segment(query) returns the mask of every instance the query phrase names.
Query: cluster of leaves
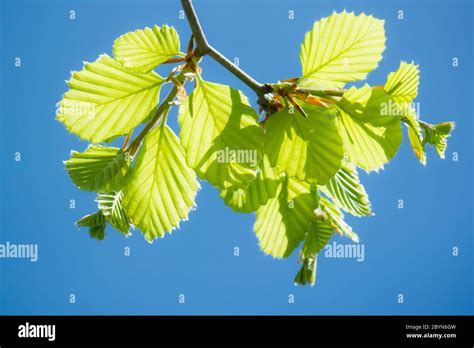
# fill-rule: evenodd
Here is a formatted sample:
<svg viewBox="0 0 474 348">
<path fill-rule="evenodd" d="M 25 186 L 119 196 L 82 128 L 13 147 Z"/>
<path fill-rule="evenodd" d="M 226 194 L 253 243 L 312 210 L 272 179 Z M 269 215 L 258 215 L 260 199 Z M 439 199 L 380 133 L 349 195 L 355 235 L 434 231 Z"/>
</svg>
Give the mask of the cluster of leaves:
<svg viewBox="0 0 474 348">
<path fill-rule="evenodd" d="M 345 87 L 347 83 L 365 79 L 368 73 L 377 67 L 385 47 L 384 22 L 367 15 L 342 12 L 316 22 L 304 38 L 301 49 L 302 76 L 271 84 L 261 107 L 265 115 L 260 117 L 242 92 L 227 86 L 206 81 L 202 78 L 198 57 L 193 53 L 192 40 L 186 54 L 181 52 L 178 33 L 169 26 L 147 28 L 128 33 L 118 38 L 113 45 L 114 58 L 104 55 L 92 63 L 85 63 L 83 70 L 73 73 L 68 83 L 70 88 L 61 101 L 57 116 L 70 132 L 92 143 L 84 152 L 74 152 L 65 163 L 71 179 L 80 189 L 97 193 L 98 211 L 79 220 L 77 225 L 88 227 L 92 237 L 103 240 L 107 222 L 126 236 L 132 226 L 142 231 L 148 242 L 176 228 L 195 206 L 195 198 L 199 185 L 198 178 L 206 180 L 220 190 L 223 201 L 236 212 L 256 212 L 255 232 L 262 250 L 277 258 L 287 257 L 302 243 L 300 254 L 301 268 L 294 281 L 299 284 L 314 284 L 318 254 L 334 233 L 348 237 L 358 243 L 358 236 L 344 220 L 344 213 L 360 216 L 372 215 L 370 202 L 358 176 L 357 167 L 369 172 L 379 170 L 395 156 L 402 140 L 402 124 L 407 125 L 409 141 L 417 158 L 426 164 L 425 144 L 434 145 L 440 157 L 444 156 L 446 141 L 455 124 L 451 122 L 432 125 L 418 119 L 412 104 L 418 92 L 419 70 L 415 64 L 402 62 L 396 71 L 389 74 L 383 86 Z M 236 161 L 218 161 L 218 152 L 228 150 L 257 153 L 258 165 Z M 167 112 L 174 105 L 179 107 L 178 117 L 180 128 L 179 139 L 166 123 Z M 162 63 L 179 63 L 165 79 L 153 70 Z M 120 136 L 126 136 L 123 148 L 100 145 Z M 167 82 L 172 85 L 171 92 L 160 105 L 159 100 L 160 90 Z M 145 128 L 129 143 L 133 130 L 143 124 Z M 192 92 L 187 94 L 183 84 L 194 80 Z"/>
</svg>

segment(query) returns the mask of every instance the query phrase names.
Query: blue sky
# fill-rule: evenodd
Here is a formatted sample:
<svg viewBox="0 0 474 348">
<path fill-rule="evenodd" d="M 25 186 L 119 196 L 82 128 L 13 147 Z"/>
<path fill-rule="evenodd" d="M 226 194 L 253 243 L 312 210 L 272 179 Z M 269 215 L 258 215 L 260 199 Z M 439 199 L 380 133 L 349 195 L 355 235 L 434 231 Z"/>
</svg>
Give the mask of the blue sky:
<svg viewBox="0 0 474 348">
<path fill-rule="evenodd" d="M 396 158 L 380 173 L 360 174 L 377 215 L 369 218 L 347 218 L 365 246 L 365 260 L 319 258 L 317 284 L 313 287 L 294 287 L 293 278 L 297 271 L 297 253 L 284 260 L 275 260 L 261 252 L 252 229 L 254 214 L 236 214 L 223 204 L 216 189 L 204 182 L 197 198 L 198 207 L 180 229 L 150 245 L 137 230 L 128 240 L 111 228 L 102 243 L 89 238 L 86 231 L 77 229 L 73 223 L 80 217 L 95 210 L 94 195 L 77 190 L 70 181 L 62 165 L 72 149 L 81 151 L 88 145 L 69 133 L 54 119 L 55 105 L 67 89 L 65 82 L 72 70 L 80 70 L 83 61 L 94 61 L 101 53 L 110 53 L 115 38 L 128 31 L 154 25 L 168 24 L 177 27 L 184 47 L 190 35 L 186 20 L 179 19 L 179 1 L 48 1 L 2 0 L 0 9 L 1 81 L 0 120 L 2 169 L 0 173 L 0 243 L 38 243 L 39 259 L 34 263 L 24 259 L 0 259 L 0 314 L 473 314 L 473 188 L 472 184 L 473 132 L 471 101 L 473 93 L 473 5 L 468 1 L 297 1 L 196 1 L 196 7 L 209 41 L 231 59 L 238 57 L 242 67 L 258 80 L 271 82 L 300 75 L 299 50 L 304 34 L 317 19 L 343 9 L 371 14 L 385 20 L 387 48 L 379 68 L 369 75 L 368 83 L 383 84 L 387 74 L 398 67 L 400 60 L 413 61 L 420 65 L 421 81 L 419 97 L 422 118 L 429 122 L 456 121 L 457 127 L 450 141 L 445 161 L 440 160 L 430 148 L 427 167 L 423 167 L 412 154 L 406 136 Z M 254 102 L 253 92 L 209 58 L 202 61 L 204 79 L 240 88 Z M 170 124 L 177 130 L 176 118 L 174 113 L 169 115 Z M 15 152 L 21 152 L 21 162 L 14 162 Z M 459 67 L 452 67 L 453 56 L 459 59 Z M 179 294 L 185 294 L 185 305 L 178 302 Z M 350 243 L 343 238 L 334 237 L 336 243 Z M 15 57 L 21 57 L 21 67 L 15 67 Z M 71 198 L 77 202 L 73 210 L 68 206 Z M 404 209 L 397 209 L 399 199 L 404 200 Z M 69 18 L 69 10 L 75 10 L 75 20 Z M 234 256 L 234 247 L 240 247 L 240 256 Z M 398 294 L 404 294 L 404 303 L 398 303 Z M 294 11 L 295 19 L 288 19 L 289 10 Z M 294 295 L 295 303 L 288 303 L 289 294 Z M 70 294 L 75 294 L 76 303 L 70 303 Z M 459 161 L 452 161 L 454 151 L 458 154 Z M 130 247 L 130 256 L 123 255 L 126 247 Z M 453 247 L 458 247 L 459 255 L 453 256 Z M 404 20 L 397 18 L 402 9 Z"/>
</svg>

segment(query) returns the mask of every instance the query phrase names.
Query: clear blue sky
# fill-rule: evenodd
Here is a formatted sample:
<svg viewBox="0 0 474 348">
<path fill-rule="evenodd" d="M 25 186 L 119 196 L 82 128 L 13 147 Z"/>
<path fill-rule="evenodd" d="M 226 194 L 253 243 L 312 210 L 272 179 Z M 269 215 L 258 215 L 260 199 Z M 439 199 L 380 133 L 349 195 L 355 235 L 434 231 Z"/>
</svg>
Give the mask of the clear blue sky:
<svg viewBox="0 0 474 348">
<path fill-rule="evenodd" d="M 95 210 L 94 194 L 79 191 L 72 185 L 62 165 L 71 150 L 83 150 L 88 145 L 69 133 L 55 119 L 55 105 L 67 88 L 65 82 L 72 70 L 80 70 L 83 60 L 94 61 L 101 53 L 110 53 L 115 38 L 128 31 L 158 24 L 168 24 L 177 27 L 185 47 L 190 34 L 185 20 L 179 20 L 179 1 L 46 1 L 2 0 L 0 13 L 1 47 L 0 147 L 2 163 L 0 174 L 0 243 L 38 243 L 40 259 L 35 263 L 25 260 L 0 259 L 0 314 L 473 314 L 473 166 L 473 110 L 473 4 L 468 1 L 281 1 L 194 1 L 210 42 L 230 58 L 239 57 L 240 65 L 258 80 L 270 82 L 300 75 L 299 50 L 303 36 L 315 20 L 344 9 L 369 13 L 386 21 L 387 48 L 379 68 L 369 75 L 368 83 L 383 84 L 387 74 L 397 68 L 400 60 L 414 61 L 420 65 L 421 81 L 419 97 L 422 118 L 433 123 L 448 120 L 456 121 L 457 127 L 450 141 L 446 161 L 439 160 L 431 149 L 427 167 L 418 164 L 405 138 L 396 158 L 379 174 L 361 175 L 377 216 L 362 219 L 347 218 L 365 246 L 365 260 L 319 258 L 318 283 L 313 287 L 294 287 L 293 278 L 298 269 L 296 253 L 286 260 L 274 260 L 260 251 L 252 227 L 255 216 L 235 214 L 221 202 L 217 190 L 204 182 L 197 198 L 198 208 L 180 229 L 150 245 L 137 230 L 129 240 L 111 229 L 103 242 L 90 239 L 85 230 L 78 230 L 73 223 L 80 217 Z M 241 88 L 253 102 L 255 97 L 250 90 L 212 61 L 205 59 L 202 64 L 205 79 Z M 21 57 L 22 68 L 14 68 L 14 57 Z M 14 162 L 14 152 L 21 152 L 22 162 Z M 186 304 L 178 304 L 178 294 L 185 294 Z M 459 57 L 459 68 L 452 67 L 452 57 Z M 69 20 L 69 10 L 76 10 L 76 20 Z M 69 209 L 69 199 L 76 199 L 76 209 Z M 76 294 L 76 304 L 69 304 L 69 294 Z M 295 304 L 288 304 L 288 294 L 295 294 Z M 452 162 L 452 152 L 459 153 L 459 162 Z M 240 247 L 240 257 L 233 256 L 234 246 Z M 288 10 L 294 10 L 295 20 L 288 20 Z M 398 199 L 404 199 L 404 209 L 397 209 Z M 131 256 L 124 256 L 124 247 L 131 247 Z M 397 19 L 398 10 L 404 10 L 404 20 Z M 452 256 L 453 247 L 459 247 L 459 257 Z M 404 304 L 397 303 L 398 294 L 404 294 Z M 176 130 L 175 114 L 168 117 Z M 335 236 L 336 243 L 350 242 Z"/>
</svg>

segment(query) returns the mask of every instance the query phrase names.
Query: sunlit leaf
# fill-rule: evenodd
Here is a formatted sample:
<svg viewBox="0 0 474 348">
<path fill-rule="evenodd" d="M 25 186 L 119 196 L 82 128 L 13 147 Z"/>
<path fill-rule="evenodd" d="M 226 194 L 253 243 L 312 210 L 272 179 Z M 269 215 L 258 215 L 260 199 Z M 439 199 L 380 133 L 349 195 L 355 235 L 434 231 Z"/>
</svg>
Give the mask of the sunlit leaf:
<svg viewBox="0 0 474 348">
<path fill-rule="evenodd" d="M 395 156 L 402 140 L 402 134 L 400 120 L 400 116 L 395 109 L 392 113 L 391 107 L 395 104 L 390 103 L 391 98 L 385 91 L 377 89 L 371 89 L 367 84 L 359 89 L 352 87 L 344 93 L 342 100 L 338 103 L 339 115 L 338 119 L 339 127 L 342 137 L 345 151 L 350 161 L 360 167 L 367 171 L 378 170 L 380 169 Z"/>
<path fill-rule="evenodd" d="M 308 86 L 314 86 L 319 89 L 326 89 L 341 88 L 348 82 L 365 79 L 368 73 L 375 69 L 382 57 L 382 53 L 385 48 L 385 42 L 384 21 L 364 14 L 357 15 L 345 12 L 339 13 L 334 13 L 330 16 L 314 23 L 313 27 L 305 36 L 301 49 L 300 57 L 302 66 L 302 76 L 298 84 Z"/>
<path fill-rule="evenodd" d="M 325 198 L 320 196 L 319 203 L 319 208 L 323 212 L 327 214 L 327 221 L 335 230 L 337 232 L 342 235 L 346 236 L 352 240 L 353 242 L 358 243 L 359 241 L 359 237 L 352 229 L 344 220 L 344 215 L 332 202 Z"/>
<path fill-rule="evenodd" d="M 195 195 L 199 186 L 194 171 L 186 165 L 184 151 L 179 142 L 178 138 L 168 126 L 163 124 L 148 133 L 135 161 L 128 184 L 124 190 L 123 204 L 127 215 L 131 220 L 134 226 L 138 227 L 144 234 L 148 242 L 155 238 L 164 236 L 164 234 L 179 226 L 180 220 L 187 219 L 190 211 L 195 205 Z"/>
<path fill-rule="evenodd" d="M 372 215 L 370 202 L 364 187 L 360 182 L 356 167 L 350 163 L 344 162 L 341 168 L 334 177 L 329 180 L 325 185 L 320 187 L 321 191 L 325 194 L 340 208 L 347 212 L 357 216 Z"/>
<path fill-rule="evenodd" d="M 269 165 L 267 157 L 265 155 L 258 171 L 257 176 L 254 181 L 250 182 L 247 187 L 241 188 L 242 187 L 231 188 L 221 191 L 220 195 L 224 202 L 235 211 L 247 213 L 255 211 L 261 206 L 265 204 L 271 198 L 275 197 L 277 189 L 281 181 L 281 178 L 277 176 Z"/>
<path fill-rule="evenodd" d="M 418 93 L 419 79 L 419 71 L 418 66 L 413 63 L 407 63 L 402 61 L 398 70 L 389 74 L 384 88 L 389 95 L 393 96 L 395 101 L 399 103 L 411 103 L 416 97 Z"/>
<path fill-rule="evenodd" d="M 317 255 L 328 242 L 333 233 L 333 227 L 325 221 L 315 220 L 310 224 L 310 228 L 306 234 L 300 254 L 299 261 L 302 265 L 295 278 L 295 283 L 298 284 L 303 285 L 307 284 L 314 285 L 316 280 L 317 259 Z"/>
<path fill-rule="evenodd" d="M 153 72 L 145 74 L 139 74 L 128 70 L 109 56 L 103 55 L 96 61 L 92 63 L 86 63 L 83 70 L 73 73 L 71 79 L 67 82 L 70 88 L 59 104 L 57 119 L 63 123 L 71 133 L 76 134 L 81 138 L 95 143 L 99 143 L 115 136 L 128 134 L 132 129 L 142 122 L 157 105 L 159 97 L 160 88 L 164 81 L 159 75 Z"/>
<path fill-rule="evenodd" d="M 72 151 L 70 160 L 65 161 L 66 168 L 71 179 L 78 188 L 89 191 L 104 192 L 118 190 L 124 185 L 129 169 L 129 161 L 126 154 L 120 148 L 91 145 L 83 152 Z"/>
<path fill-rule="evenodd" d="M 447 147 L 447 139 L 455 127 L 455 122 L 446 122 L 435 124 L 431 124 L 424 122 L 419 123 L 423 127 L 424 135 L 423 144 L 427 143 L 431 145 L 435 146 L 438 156 L 443 159 L 445 158 L 445 151 Z"/>
<path fill-rule="evenodd" d="M 426 165 L 427 158 L 426 153 L 424 146 L 422 128 L 416 115 L 413 109 L 404 117 L 408 130 L 408 136 L 411 147 L 415 155 L 423 165 Z"/>
<path fill-rule="evenodd" d="M 254 227 L 260 246 L 264 252 L 277 258 L 288 257 L 304 238 L 306 232 L 308 231 L 310 222 L 315 219 L 314 210 L 317 206 L 317 192 L 309 184 L 290 178 L 285 178 L 279 186 L 275 197 L 269 200 L 257 210 L 257 215 Z"/>
<path fill-rule="evenodd" d="M 181 105 L 179 110 L 180 136 L 181 142 L 186 152 L 186 159 L 189 166 L 195 169 L 199 177 L 222 189 L 226 189 L 237 185 L 244 187 L 255 178 L 259 155 L 262 144 L 263 133 L 258 121 L 258 116 L 255 110 L 250 106 L 246 97 L 239 91 L 223 85 L 207 82 L 198 77 L 196 87 Z"/>
<path fill-rule="evenodd" d="M 175 56 L 180 55 L 180 43 L 178 34 L 174 28 L 166 25 L 160 27 L 155 25 L 153 28 L 146 28 L 142 30 L 138 30 L 124 34 L 115 40 L 113 48 L 115 59 L 125 67 L 141 73 L 146 73 L 152 70 L 162 63 Z"/>
<path fill-rule="evenodd" d="M 101 193 L 97 196 L 96 201 L 100 210 L 110 224 L 116 229 L 126 236 L 128 236 L 130 227 L 130 221 L 124 210 L 122 202 L 122 198 L 123 194 L 121 190 L 117 192 L 109 193 Z"/>
<path fill-rule="evenodd" d="M 277 173 L 285 172 L 290 177 L 295 177 L 300 180 L 312 183 L 324 184 L 339 170 L 343 156 L 342 140 L 337 127 L 335 116 L 321 108 L 307 106 L 303 108 L 309 117 L 305 118 L 297 112 L 292 113 L 286 109 L 271 115 L 265 125 L 266 133 L 264 139 L 264 152 Z"/>
</svg>

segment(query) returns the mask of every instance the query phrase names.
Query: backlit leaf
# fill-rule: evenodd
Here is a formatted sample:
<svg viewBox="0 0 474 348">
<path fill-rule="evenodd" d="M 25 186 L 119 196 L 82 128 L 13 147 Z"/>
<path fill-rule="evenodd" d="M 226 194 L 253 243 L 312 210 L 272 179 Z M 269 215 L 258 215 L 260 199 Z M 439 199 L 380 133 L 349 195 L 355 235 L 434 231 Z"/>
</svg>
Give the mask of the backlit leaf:
<svg viewBox="0 0 474 348">
<path fill-rule="evenodd" d="M 127 216 L 131 219 L 132 223 L 142 231 L 149 242 L 158 237 L 163 237 L 165 233 L 179 226 L 180 221 L 187 218 L 191 209 L 195 207 L 195 195 L 199 186 L 194 171 L 186 165 L 184 151 L 179 142 L 178 138 L 168 126 L 163 124 L 148 133 L 138 154 L 132 170 L 128 185 L 124 189 L 123 203 Z"/>
<path fill-rule="evenodd" d="M 113 48 L 115 59 L 125 67 L 141 73 L 147 73 L 174 56 L 181 55 L 180 50 L 180 43 L 178 34 L 174 28 L 166 25 L 160 27 L 155 25 L 153 28 L 146 28 L 142 30 L 138 30 L 124 34 L 115 40 Z"/>
<path fill-rule="evenodd" d="M 275 197 L 277 189 L 282 179 L 278 177 L 270 166 L 265 155 L 258 171 L 257 176 L 254 181 L 250 182 L 247 187 L 243 188 L 239 187 L 222 190 L 220 194 L 221 197 L 229 207 L 231 207 L 234 211 L 248 213 L 255 211 L 261 206 L 265 204 L 271 198 Z"/>
<path fill-rule="evenodd" d="M 71 79 L 67 82 L 70 88 L 59 104 L 57 119 L 63 123 L 71 133 L 77 134 L 80 138 L 96 143 L 102 142 L 115 136 L 128 134 L 131 130 L 143 121 L 154 109 L 158 103 L 160 88 L 164 81 L 159 75 L 153 72 L 145 74 L 139 74 L 128 70 L 109 56 L 103 55 L 96 61 L 92 63 L 86 63 L 82 71 L 72 73 Z"/>
<path fill-rule="evenodd" d="M 427 158 L 426 153 L 424 146 L 422 128 L 416 115 L 414 111 L 415 110 L 411 110 L 404 119 L 408 129 L 408 136 L 411 147 L 415 155 L 420 161 L 424 165 L 426 165 Z"/>
<path fill-rule="evenodd" d="M 418 66 L 413 63 L 407 63 L 402 61 L 398 70 L 389 74 L 384 88 L 389 95 L 393 96 L 395 101 L 399 103 L 411 103 L 416 97 L 418 93 L 419 79 L 419 71 Z"/>
<path fill-rule="evenodd" d="M 372 215 L 370 202 L 366 192 L 363 186 L 360 182 L 356 167 L 350 163 L 344 162 L 341 168 L 334 177 L 329 180 L 325 185 L 320 187 L 320 190 L 325 194 L 340 208 L 347 212 L 357 216 Z"/>
<path fill-rule="evenodd" d="M 359 237 L 352 229 L 344 220 L 344 215 L 337 207 L 337 206 L 327 199 L 321 196 L 320 195 L 319 204 L 319 209 L 327 215 L 327 222 L 334 228 L 336 232 L 349 238 L 355 243 L 359 243 Z"/>
<path fill-rule="evenodd" d="M 298 284 L 303 285 L 307 284 L 314 285 L 316 280 L 317 259 L 317 255 L 328 242 L 333 233 L 333 227 L 325 221 L 315 220 L 310 224 L 310 228 L 306 234 L 300 254 L 299 261 L 302 265 L 295 278 L 295 283 Z"/>
<path fill-rule="evenodd" d="M 447 139 L 455 127 L 455 122 L 446 122 L 435 124 L 431 124 L 424 122 L 419 123 L 423 127 L 424 135 L 423 144 L 427 143 L 431 145 L 435 146 L 438 156 L 443 159 L 445 158 L 445 151 L 447 147 Z"/>
<path fill-rule="evenodd" d="M 402 135 L 400 118 L 395 109 L 392 113 L 391 106 L 395 105 L 390 102 L 391 98 L 385 91 L 378 89 L 371 89 L 367 84 L 359 89 L 352 87 L 344 93 L 342 100 L 338 103 L 339 115 L 338 119 L 339 125 L 339 129 L 343 138 L 344 148 L 349 160 L 353 163 L 367 171 L 378 170 L 380 169 L 395 156 L 402 140 Z"/>
<path fill-rule="evenodd" d="M 300 57 L 302 66 L 302 76 L 298 84 L 305 86 L 315 86 L 319 89 L 326 89 L 341 88 L 348 82 L 365 79 L 368 73 L 375 69 L 382 57 L 382 53 L 385 48 L 385 42 L 384 21 L 364 14 L 357 15 L 345 12 L 335 13 L 328 17 L 316 22 L 311 30 L 306 33 L 301 49 Z"/>
<path fill-rule="evenodd" d="M 130 227 L 130 221 L 123 208 L 122 200 L 123 194 L 121 190 L 117 192 L 109 193 L 101 193 L 97 196 L 96 201 L 100 210 L 110 224 L 116 229 L 126 236 L 128 236 Z"/>
<path fill-rule="evenodd" d="M 104 192 L 118 190 L 124 185 L 128 172 L 130 163 L 127 159 L 127 156 L 120 148 L 91 145 L 83 152 L 72 151 L 70 160 L 65 161 L 66 168 L 71 179 L 78 188 L 89 191 Z"/>
<path fill-rule="evenodd" d="M 342 140 L 337 127 L 335 116 L 321 108 L 307 106 L 303 108 L 309 117 L 305 118 L 297 112 L 293 113 L 286 109 L 271 115 L 265 125 L 264 152 L 277 173 L 285 172 L 290 177 L 295 177 L 300 180 L 312 183 L 324 184 L 339 170 L 343 156 Z"/>
<path fill-rule="evenodd" d="M 310 222 L 315 219 L 314 210 L 317 206 L 317 192 L 309 184 L 290 178 L 285 178 L 279 186 L 275 197 L 269 200 L 257 210 L 257 215 L 254 227 L 260 246 L 264 252 L 277 258 L 288 257 L 304 238 L 306 232 L 308 231 Z"/>
<path fill-rule="evenodd" d="M 199 177 L 222 189 L 238 185 L 244 187 L 255 178 L 262 143 L 263 133 L 258 121 L 258 116 L 255 110 L 250 106 L 246 97 L 239 91 L 223 85 L 207 82 L 198 77 L 196 87 L 181 105 L 179 110 L 180 140 L 186 152 L 186 159 L 189 166 L 195 169 Z"/>
</svg>

